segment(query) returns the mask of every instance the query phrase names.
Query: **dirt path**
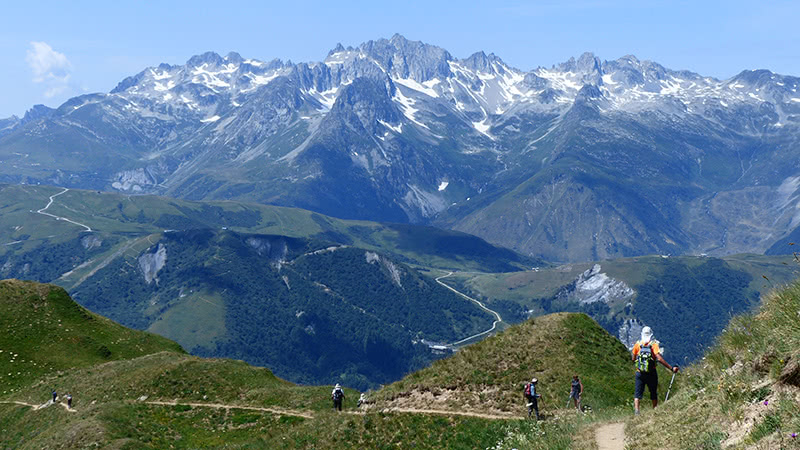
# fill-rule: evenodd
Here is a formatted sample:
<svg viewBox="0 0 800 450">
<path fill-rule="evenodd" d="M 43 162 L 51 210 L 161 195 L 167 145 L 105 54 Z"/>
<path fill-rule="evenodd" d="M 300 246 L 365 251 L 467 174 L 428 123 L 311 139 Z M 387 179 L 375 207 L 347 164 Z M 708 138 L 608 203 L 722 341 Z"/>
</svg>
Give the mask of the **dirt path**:
<svg viewBox="0 0 800 450">
<path fill-rule="evenodd" d="M 145 404 L 165 406 L 181 406 L 204 407 L 219 409 L 239 409 L 268 412 L 280 415 L 301 417 L 312 419 L 314 414 L 308 411 L 263 407 L 248 406 L 229 404 L 182 402 L 152 401 L 144 401 Z M 463 412 L 429 409 L 401 408 L 386 408 L 383 412 L 391 412 L 421 414 L 430 414 L 452 416 L 460 416 L 475 417 L 496 420 L 515 420 L 520 418 L 519 416 L 488 414 L 472 412 Z M 343 411 L 343 413 L 352 414 L 364 414 L 364 411 Z"/>
<path fill-rule="evenodd" d="M 481 302 L 457 290 L 441 281 L 441 279 L 446 278 L 454 274 L 450 271 L 448 274 L 435 278 L 435 281 L 439 284 L 443 286 L 460 296 L 477 304 L 482 309 L 493 315 L 496 319 L 493 323 L 490 329 L 447 345 L 450 346 L 456 346 L 470 340 L 489 333 L 496 330 L 498 323 L 502 322 L 502 317 L 495 311 L 488 308 Z"/>
<path fill-rule="evenodd" d="M 263 407 L 229 404 L 167 401 L 143 401 L 144 404 L 160 406 L 182 406 L 201 407 L 219 409 L 237 409 L 267 412 L 279 415 L 301 417 L 313 420 L 314 414 L 309 411 L 287 409 L 270 407 Z M 423 409 L 394 407 L 382 410 L 382 412 L 392 413 L 429 414 L 436 415 L 474 417 L 492 420 L 519 420 L 521 416 L 480 413 L 465 411 L 454 411 L 430 409 Z M 30 407 L 34 410 L 42 409 L 57 403 L 70 412 L 78 412 L 73 408 L 68 408 L 65 403 L 48 401 L 40 406 L 18 401 L 0 401 L 0 404 L 13 404 Z M 361 410 L 354 411 L 343 411 L 343 413 L 361 415 L 366 413 Z M 607 447 L 609 449 L 618 447 Z"/>
<path fill-rule="evenodd" d="M 55 404 L 59 404 L 66 410 L 73 413 L 78 411 L 68 407 L 67 404 L 60 402 L 54 402 L 50 400 L 43 404 L 39 405 L 35 405 L 24 402 L 18 401 L 0 401 L 0 404 L 14 404 L 24 406 L 31 407 L 34 411 L 46 408 Z"/>
<path fill-rule="evenodd" d="M 268 412 L 280 415 L 301 417 L 305 418 L 312 419 L 313 415 L 309 412 L 277 408 L 246 406 L 226 404 L 179 402 L 151 401 L 144 401 L 145 404 L 165 406 L 182 406 L 203 407 L 219 409 L 238 409 L 258 411 Z"/>
<path fill-rule="evenodd" d="M 388 412 L 395 412 L 419 414 L 429 414 L 451 416 L 459 416 L 474 417 L 495 420 L 517 420 L 522 418 L 523 416 L 490 414 L 465 411 L 453 411 L 443 410 L 427 409 L 405 408 L 396 407 L 392 408 L 388 408 L 383 411 Z"/>
<path fill-rule="evenodd" d="M 596 429 L 595 435 L 599 450 L 623 450 L 624 448 L 625 435 L 624 431 L 625 425 L 624 423 L 612 423 L 610 424 L 603 425 Z"/>
</svg>

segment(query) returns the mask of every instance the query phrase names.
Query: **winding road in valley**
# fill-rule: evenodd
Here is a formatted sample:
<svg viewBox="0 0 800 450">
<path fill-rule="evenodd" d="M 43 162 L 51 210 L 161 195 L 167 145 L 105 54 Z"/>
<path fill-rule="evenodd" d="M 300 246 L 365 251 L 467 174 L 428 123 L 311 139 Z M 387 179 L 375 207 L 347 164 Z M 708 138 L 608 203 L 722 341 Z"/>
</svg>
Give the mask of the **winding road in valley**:
<svg viewBox="0 0 800 450">
<path fill-rule="evenodd" d="M 87 232 L 93 232 L 92 228 L 87 225 L 74 221 L 70 219 L 52 214 L 45 212 L 53 203 L 55 198 L 69 191 L 69 188 L 63 188 L 64 190 L 60 192 L 49 197 L 49 201 L 47 205 L 43 208 L 35 212 L 36 213 L 54 218 L 59 221 L 65 221 L 85 228 Z"/>
<path fill-rule="evenodd" d="M 496 330 L 499 323 L 503 322 L 502 318 L 499 313 L 486 307 L 483 303 L 461 292 L 441 281 L 441 280 L 454 274 L 453 272 L 449 272 L 448 274 L 435 278 L 435 281 L 458 295 L 477 304 L 480 308 L 491 314 L 495 317 L 492 327 L 487 330 L 447 345 L 451 347 L 457 346 L 465 342 L 490 333 Z"/>
</svg>

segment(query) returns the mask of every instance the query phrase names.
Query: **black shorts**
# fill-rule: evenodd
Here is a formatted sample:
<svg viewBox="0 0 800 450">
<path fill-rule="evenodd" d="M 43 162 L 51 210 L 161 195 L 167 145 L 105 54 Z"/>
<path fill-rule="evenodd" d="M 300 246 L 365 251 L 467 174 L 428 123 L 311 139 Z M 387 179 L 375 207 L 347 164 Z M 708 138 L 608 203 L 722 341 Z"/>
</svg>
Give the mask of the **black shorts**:
<svg viewBox="0 0 800 450">
<path fill-rule="evenodd" d="M 643 372 L 636 372 L 635 379 L 635 389 L 634 398 L 639 399 L 643 398 L 645 384 L 647 386 L 650 393 L 651 400 L 657 400 L 658 379 L 657 372 L 641 373 Z"/>
</svg>

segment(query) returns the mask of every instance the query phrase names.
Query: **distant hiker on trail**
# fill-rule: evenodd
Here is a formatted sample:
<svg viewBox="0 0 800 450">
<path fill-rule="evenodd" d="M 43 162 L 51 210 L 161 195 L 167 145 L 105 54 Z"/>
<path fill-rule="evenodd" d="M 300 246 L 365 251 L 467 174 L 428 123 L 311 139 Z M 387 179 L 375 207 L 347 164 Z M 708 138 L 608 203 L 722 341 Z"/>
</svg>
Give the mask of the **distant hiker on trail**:
<svg viewBox="0 0 800 450">
<path fill-rule="evenodd" d="M 72 397 L 70 393 L 67 393 L 66 396 L 67 401 L 67 405 L 68 409 L 72 409 Z"/>
<path fill-rule="evenodd" d="M 342 389 L 340 384 L 336 384 L 332 392 L 331 396 L 333 401 L 334 410 L 342 411 L 342 405 L 345 395 Z"/>
<path fill-rule="evenodd" d="M 571 384 L 571 390 L 569 396 L 570 399 L 572 399 L 575 407 L 578 411 L 582 411 L 581 406 L 581 399 L 583 391 L 583 386 L 577 374 L 573 376 Z"/>
<path fill-rule="evenodd" d="M 528 409 L 528 418 L 531 418 L 533 412 L 535 412 L 536 420 L 540 420 L 539 410 L 538 405 L 538 399 L 542 397 L 537 391 L 537 385 L 538 381 L 537 378 L 532 378 L 531 382 L 526 384 L 524 390 L 524 396 L 526 400 Z"/>
<path fill-rule="evenodd" d="M 650 396 L 654 408 L 657 407 L 658 401 L 657 391 L 658 385 L 658 378 L 656 369 L 657 361 L 676 374 L 679 370 L 679 366 L 673 366 L 667 363 L 660 353 L 659 345 L 658 341 L 653 340 L 653 334 L 651 328 L 646 326 L 642 329 L 641 336 L 641 340 L 636 342 L 632 350 L 632 360 L 636 363 L 635 386 L 634 401 L 635 415 L 640 414 L 640 401 L 643 396 L 645 384 L 650 392 Z"/>
<path fill-rule="evenodd" d="M 359 398 L 357 402 L 357 407 L 361 407 L 361 406 L 366 404 L 368 402 L 364 393 L 361 393 Z"/>
<path fill-rule="evenodd" d="M 57 400 L 57 394 L 56 390 L 52 390 L 52 401 L 54 404 Z"/>
</svg>

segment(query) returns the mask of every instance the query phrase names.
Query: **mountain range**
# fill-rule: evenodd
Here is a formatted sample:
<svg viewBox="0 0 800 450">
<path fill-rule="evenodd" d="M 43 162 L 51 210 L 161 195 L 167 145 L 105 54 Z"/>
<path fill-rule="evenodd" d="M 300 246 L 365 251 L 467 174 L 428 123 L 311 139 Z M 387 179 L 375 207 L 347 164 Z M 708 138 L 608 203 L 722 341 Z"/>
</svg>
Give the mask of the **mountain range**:
<svg viewBox="0 0 800 450">
<path fill-rule="evenodd" d="M 464 231 L 525 254 L 555 261 L 585 261 L 653 253 L 722 255 L 740 252 L 763 252 L 800 225 L 798 131 L 800 123 L 800 79 L 763 70 L 747 70 L 725 81 L 626 56 L 608 62 L 588 53 L 551 67 L 526 71 L 513 68 L 496 55 L 479 52 L 460 60 L 441 48 L 397 35 L 351 47 L 337 46 L 320 62 L 258 61 L 237 55 L 200 54 L 181 65 L 160 64 L 121 81 L 111 92 L 75 96 L 56 109 L 36 107 L 23 117 L 0 121 L 0 182 L 49 184 L 132 193 L 155 193 L 189 199 L 236 199 L 303 208 L 342 218 L 429 224 Z"/>
</svg>

